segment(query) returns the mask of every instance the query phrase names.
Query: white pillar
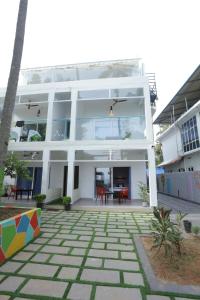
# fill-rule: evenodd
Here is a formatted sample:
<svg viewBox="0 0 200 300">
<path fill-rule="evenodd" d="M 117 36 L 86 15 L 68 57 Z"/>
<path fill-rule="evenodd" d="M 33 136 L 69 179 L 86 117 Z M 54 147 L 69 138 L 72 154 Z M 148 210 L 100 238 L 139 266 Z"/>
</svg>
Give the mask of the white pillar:
<svg viewBox="0 0 200 300">
<path fill-rule="evenodd" d="M 43 152 L 43 164 L 42 177 L 41 192 L 42 194 L 46 194 L 47 196 L 49 185 L 49 165 L 50 151 L 46 149 Z"/>
<path fill-rule="evenodd" d="M 52 138 L 52 129 L 53 119 L 53 115 L 54 95 L 55 94 L 54 91 L 50 91 L 48 101 L 48 105 L 47 120 L 46 137 L 46 141 L 50 141 Z"/>
<path fill-rule="evenodd" d="M 146 129 L 146 139 L 151 142 L 153 142 L 153 129 L 152 114 L 150 98 L 149 86 L 148 81 L 144 86 L 144 99 L 145 111 Z"/>
<path fill-rule="evenodd" d="M 150 146 L 148 150 L 148 159 L 149 177 L 149 183 L 150 201 L 150 207 L 157 206 L 157 188 L 156 175 L 156 171 L 155 158 L 154 147 Z"/>
<path fill-rule="evenodd" d="M 69 150 L 68 153 L 68 171 L 67 188 L 67 196 L 70 196 L 73 203 L 74 199 L 73 198 L 74 194 L 74 167 L 75 151 L 73 150 Z"/>
<path fill-rule="evenodd" d="M 70 131 L 70 140 L 75 140 L 76 138 L 76 123 L 77 107 L 77 90 L 75 90 L 73 89 L 71 93 L 71 114 Z"/>
</svg>

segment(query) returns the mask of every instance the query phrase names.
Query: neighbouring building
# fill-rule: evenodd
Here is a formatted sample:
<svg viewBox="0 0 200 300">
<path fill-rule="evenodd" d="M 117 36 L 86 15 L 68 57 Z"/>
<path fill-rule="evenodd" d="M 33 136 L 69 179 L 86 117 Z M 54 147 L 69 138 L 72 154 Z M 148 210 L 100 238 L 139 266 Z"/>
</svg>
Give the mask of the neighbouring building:
<svg viewBox="0 0 200 300">
<path fill-rule="evenodd" d="M 165 175 L 158 176 L 158 187 L 159 191 L 196 202 L 200 202 L 200 120 L 200 64 L 193 73 L 180 89 L 169 103 L 159 115 L 154 122 L 154 124 L 159 124 L 164 126 L 168 125 L 169 127 L 158 137 L 158 141 L 162 144 L 163 157 L 163 161 L 160 165 L 165 169 Z"/>
<path fill-rule="evenodd" d="M 18 87 L 17 95 L 9 146 L 9 151 L 16 153 L 21 159 L 28 162 L 30 171 L 33 176 L 32 182 L 18 178 L 17 186 L 26 189 L 32 188 L 34 193 L 42 193 L 47 194 L 47 202 L 64 195 L 71 196 L 73 202 L 81 198 L 95 199 L 97 185 L 104 185 L 109 191 L 114 191 L 122 187 L 128 187 L 128 199 L 138 199 L 138 182 L 149 183 L 150 205 L 153 206 L 157 205 L 156 177 L 152 123 L 152 115 L 155 111 L 156 87 L 153 74 L 145 74 L 143 66 L 140 59 L 132 59 L 103 62 L 88 63 L 21 70 L 21 74 L 23 78 L 23 84 Z M 1 107 L 4 100 L 5 89 L 0 89 L 0 96 Z"/>
</svg>

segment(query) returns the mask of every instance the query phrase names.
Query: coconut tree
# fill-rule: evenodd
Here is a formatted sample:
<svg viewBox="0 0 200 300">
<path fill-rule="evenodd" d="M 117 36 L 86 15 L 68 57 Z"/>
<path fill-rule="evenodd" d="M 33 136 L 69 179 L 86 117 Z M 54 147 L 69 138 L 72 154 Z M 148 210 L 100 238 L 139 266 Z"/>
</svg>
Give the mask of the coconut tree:
<svg viewBox="0 0 200 300">
<path fill-rule="evenodd" d="M 24 39 L 25 31 L 26 16 L 27 12 L 28 0 L 20 0 L 19 7 L 17 23 L 15 37 L 12 60 L 10 70 L 7 87 L 4 104 L 2 113 L 0 129 L 0 138 L 1 136 L 0 145 L 0 173 L 2 173 L 4 169 L 4 164 L 6 160 L 9 139 L 13 112 L 14 108 L 18 82 L 20 68 L 23 48 Z"/>
</svg>

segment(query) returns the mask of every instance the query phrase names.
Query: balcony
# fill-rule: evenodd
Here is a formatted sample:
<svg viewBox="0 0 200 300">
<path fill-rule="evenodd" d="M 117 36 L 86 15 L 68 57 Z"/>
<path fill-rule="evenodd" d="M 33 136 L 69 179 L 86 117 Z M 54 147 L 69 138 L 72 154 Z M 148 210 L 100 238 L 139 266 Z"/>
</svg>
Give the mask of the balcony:
<svg viewBox="0 0 200 300">
<path fill-rule="evenodd" d="M 70 135 L 70 119 L 55 119 L 57 120 L 53 120 L 52 131 L 52 141 L 59 141 L 68 140 Z"/>
<path fill-rule="evenodd" d="M 38 142 L 45 141 L 46 135 L 46 120 L 38 119 L 37 120 L 25 121 L 17 121 L 15 127 L 12 127 L 10 135 L 10 141 L 21 142 Z"/>
<path fill-rule="evenodd" d="M 145 139 L 145 120 L 144 116 L 135 116 L 133 117 L 121 117 L 99 118 L 81 118 L 77 119 L 76 128 L 76 139 L 79 140 L 123 140 L 128 139 L 132 140 L 139 139 Z"/>
</svg>

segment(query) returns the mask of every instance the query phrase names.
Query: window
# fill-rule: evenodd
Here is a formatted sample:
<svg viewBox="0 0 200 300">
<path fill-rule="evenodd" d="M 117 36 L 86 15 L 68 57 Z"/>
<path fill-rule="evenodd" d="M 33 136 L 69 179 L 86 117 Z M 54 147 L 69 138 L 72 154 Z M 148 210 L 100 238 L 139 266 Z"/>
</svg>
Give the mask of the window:
<svg viewBox="0 0 200 300">
<path fill-rule="evenodd" d="M 74 171 L 74 189 L 78 189 L 79 187 L 79 166 L 75 166 Z"/>
<path fill-rule="evenodd" d="M 84 91 L 79 91 L 78 94 L 78 99 L 108 99 L 109 97 L 109 90 L 86 90 Z"/>
<path fill-rule="evenodd" d="M 111 97 L 117 98 L 118 97 L 138 97 L 143 96 L 143 88 L 123 88 L 121 89 L 112 89 L 111 92 Z"/>
<path fill-rule="evenodd" d="M 198 129 L 197 128 L 196 116 L 194 116 L 182 125 L 181 133 L 182 139 L 183 148 L 184 152 L 186 152 L 199 148 L 200 144 L 199 143 Z"/>
<path fill-rule="evenodd" d="M 59 92 L 55 93 L 55 96 L 54 101 L 61 101 L 70 100 L 71 98 L 71 92 Z"/>
</svg>

